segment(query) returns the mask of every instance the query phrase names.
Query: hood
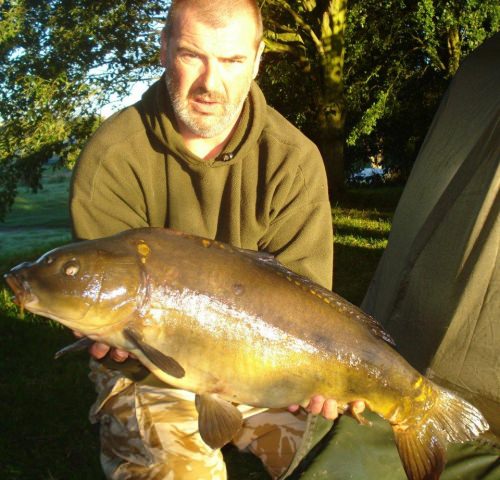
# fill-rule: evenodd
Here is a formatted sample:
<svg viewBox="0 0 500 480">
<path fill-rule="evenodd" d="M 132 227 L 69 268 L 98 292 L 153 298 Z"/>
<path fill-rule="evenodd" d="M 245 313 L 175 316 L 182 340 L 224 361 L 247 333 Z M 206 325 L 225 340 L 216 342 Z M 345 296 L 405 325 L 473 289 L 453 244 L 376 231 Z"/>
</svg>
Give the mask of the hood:
<svg viewBox="0 0 500 480">
<path fill-rule="evenodd" d="M 232 137 L 222 152 L 215 159 L 205 160 L 193 154 L 186 148 L 179 132 L 166 86 L 165 74 L 144 93 L 141 100 L 137 106 L 140 112 L 147 129 L 164 147 L 168 153 L 191 165 L 201 165 L 211 167 L 225 166 L 239 162 L 257 142 L 264 127 L 265 113 L 267 106 L 263 93 L 254 81 L 252 83 L 249 95 L 246 100 L 236 129 Z"/>
</svg>

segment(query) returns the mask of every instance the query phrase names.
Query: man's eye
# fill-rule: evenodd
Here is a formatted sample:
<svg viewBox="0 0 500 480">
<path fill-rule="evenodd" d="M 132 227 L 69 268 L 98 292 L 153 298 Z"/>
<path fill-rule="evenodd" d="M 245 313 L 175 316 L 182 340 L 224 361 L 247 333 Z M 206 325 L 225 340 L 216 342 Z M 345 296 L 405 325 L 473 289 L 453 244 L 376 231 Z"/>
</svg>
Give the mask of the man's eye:
<svg viewBox="0 0 500 480">
<path fill-rule="evenodd" d="M 182 52 L 180 56 L 181 56 L 182 59 L 187 60 L 193 60 L 198 58 L 198 55 L 194 53 L 190 52 Z"/>
</svg>

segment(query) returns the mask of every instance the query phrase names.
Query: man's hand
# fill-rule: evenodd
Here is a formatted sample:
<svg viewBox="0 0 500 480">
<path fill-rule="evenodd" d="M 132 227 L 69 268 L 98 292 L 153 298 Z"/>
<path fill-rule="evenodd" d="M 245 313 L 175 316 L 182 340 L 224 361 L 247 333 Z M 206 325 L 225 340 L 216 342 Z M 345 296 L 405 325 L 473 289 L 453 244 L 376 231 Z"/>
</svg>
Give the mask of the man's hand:
<svg viewBox="0 0 500 480">
<path fill-rule="evenodd" d="M 95 342 L 89 348 L 89 352 L 91 356 L 97 360 L 104 358 L 109 353 L 110 358 L 119 363 L 123 363 L 128 357 L 135 358 L 133 355 L 123 350 L 112 348 L 108 345 L 103 343 Z M 81 333 L 74 331 L 74 335 L 79 338 L 83 336 Z"/>
<path fill-rule="evenodd" d="M 89 347 L 89 352 L 91 356 L 98 360 L 103 358 L 109 354 L 110 358 L 117 362 L 121 363 L 125 361 L 131 355 L 127 352 L 119 349 L 114 348 L 102 343 L 96 342 Z"/>
<path fill-rule="evenodd" d="M 325 399 L 325 397 L 321 395 L 314 395 L 310 400 L 308 404 L 305 408 L 306 411 L 315 415 L 320 414 L 328 420 L 335 420 L 338 416 L 339 410 L 343 413 L 344 409 L 339 409 L 337 403 L 334 399 Z M 348 408 L 356 416 L 366 409 L 363 401 L 356 401 L 349 404 Z M 287 408 L 291 412 L 296 412 L 300 407 L 300 405 L 292 405 Z"/>
</svg>

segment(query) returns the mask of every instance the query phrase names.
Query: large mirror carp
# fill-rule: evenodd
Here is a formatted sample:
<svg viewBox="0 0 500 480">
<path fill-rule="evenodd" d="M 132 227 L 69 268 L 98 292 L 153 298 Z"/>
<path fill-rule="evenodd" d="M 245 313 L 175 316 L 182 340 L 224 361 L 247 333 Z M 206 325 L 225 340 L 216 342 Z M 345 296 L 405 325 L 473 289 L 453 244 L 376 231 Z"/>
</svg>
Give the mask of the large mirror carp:
<svg viewBox="0 0 500 480">
<path fill-rule="evenodd" d="M 158 228 L 130 230 L 110 237 L 67 245 L 48 252 L 32 263 L 24 263 L 12 269 L 5 277 L 20 306 L 36 314 L 53 319 L 91 339 L 131 352 L 162 381 L 179 388 L 195 392 L 200 434 L 209 447 L 218 448 L 229 442 L 241 426 L 242 417 L 235 404 L 274 408 L 306 403 L 315 393 L 336 399 L 342 407 L 359 399 L 391 424 L 399 453 L 409 480 L 437 479 L 445 465 L 446 443 L 472 440 L 489 427 L 478 410 L 455 394 L 432 383 L 408 364 L 391 345 L 391 339 L 375 320 L 339 296 L 288 270 L 268 254 L 241 250 L 219 242 Z"/>
</svg>

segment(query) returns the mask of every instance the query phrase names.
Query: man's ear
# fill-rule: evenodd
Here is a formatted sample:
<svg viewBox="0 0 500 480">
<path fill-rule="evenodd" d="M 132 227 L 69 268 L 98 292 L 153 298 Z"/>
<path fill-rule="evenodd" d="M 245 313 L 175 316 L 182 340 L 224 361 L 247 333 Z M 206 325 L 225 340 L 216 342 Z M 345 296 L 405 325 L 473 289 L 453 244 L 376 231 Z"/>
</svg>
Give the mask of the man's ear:
<svg viewBox="0 0 500 480">
<path fill-rule="evenodd" d="M 255 79 L 258 73 L 261 59 L 264 49 L 265 45 L 263 41 L 261 41 L 257 50 L 257 52 L 254 64 L 253 73 L 253 77 L 251 78 Z"/>
<path fill-rule="evenodd" d="M 165 67 L 167 66 L 167 34 L 165 30 L 166 29 L 162 29 L 161 36 L 160 57 L 160 61 L 162 66 Z"/>
</svg>

